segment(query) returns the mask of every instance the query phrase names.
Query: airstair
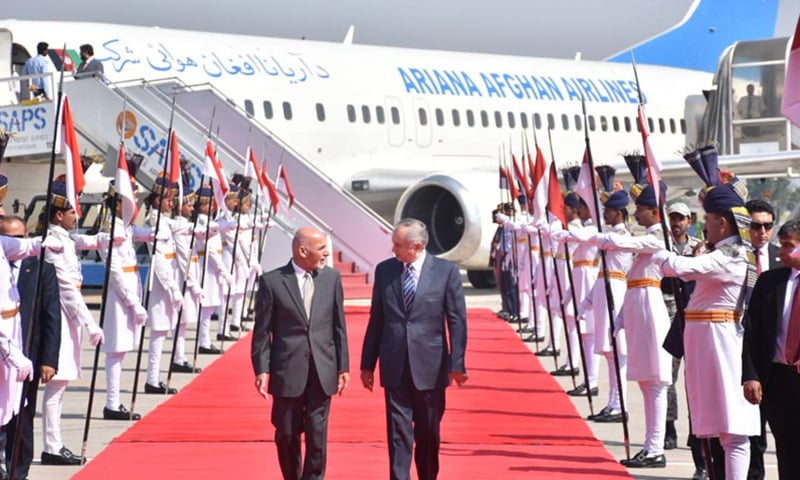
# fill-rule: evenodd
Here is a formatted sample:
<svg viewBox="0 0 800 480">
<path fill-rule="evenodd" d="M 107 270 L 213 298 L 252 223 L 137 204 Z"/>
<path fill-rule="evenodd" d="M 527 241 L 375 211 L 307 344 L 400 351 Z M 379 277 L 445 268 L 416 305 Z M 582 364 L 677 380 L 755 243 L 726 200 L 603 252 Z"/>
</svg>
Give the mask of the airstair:
<svg viewBox="0 0 800 480">
<path fill-rule="evenodd" d="M 63 82 L 63 92 L 69 99 L 83 157 L 103 158 L 105 176 L 114 178 L 120 141 L 124 143 L 127 156 L 139 165 L 135 179 L 148 189 L 163 167 L 170 123 L 177 134 L 181 156 L 185 160 L 184 173 L 193 189 L 200 184 L 207 141 L 211 138 L 227 174 L 243 173 L 247 148 L 251 145 L 259 159 L 265 158 L 269 177 L 276 180 L 279 164 L 285 169 L 294 190 L 295 202 L 290 209 L 285 190 L 278 189 L 281 200 L 277 213 L 271 215 L 262 267 L 269 269 L 285 264 L 290 256 L 292 235 L 297 228 L 308 225 L 318 228 L 329 236 L 335 252 L 330 261 L 345 268 L 343 279 L 352 284 L 365 286 L 378 261 L 390 255 L 391 226 L 255 120 L 210 85 L 187 86 L 174 78 L 151 82 L 135 81 L 107 84 L 97 78 Z M 352 288 L 356 296 L 364 298 L 369 288 Z M 25 157 L 30 161 L 36 157 L 35 151 Z M 50 111 L 54 102 L 45 102 Z"/>
</svg>

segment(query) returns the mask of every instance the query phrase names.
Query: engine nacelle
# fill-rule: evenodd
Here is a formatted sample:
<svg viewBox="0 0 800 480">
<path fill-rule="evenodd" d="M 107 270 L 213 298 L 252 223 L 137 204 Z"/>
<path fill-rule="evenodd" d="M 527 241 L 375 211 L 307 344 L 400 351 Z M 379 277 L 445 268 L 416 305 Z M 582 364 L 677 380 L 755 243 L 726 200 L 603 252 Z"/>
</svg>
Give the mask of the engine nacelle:
<svg viewBox="0 0 800 480">
<path fill-rule="evenodd" d="M 415 218 L 425 223 L 429 232 L 428 252 L 452 261 L 467 269 L 487 269 L 491 242 L 496 226 L 492 221 L 491 214 L 497 205 L 499 198 L 496 169 L 491 172 L 484 170 L 447 174 L 439 173 L 428 175 L 407 189 L 400 198 L 395 211 L 395 222 L 405 218 Z"/>
</svg>

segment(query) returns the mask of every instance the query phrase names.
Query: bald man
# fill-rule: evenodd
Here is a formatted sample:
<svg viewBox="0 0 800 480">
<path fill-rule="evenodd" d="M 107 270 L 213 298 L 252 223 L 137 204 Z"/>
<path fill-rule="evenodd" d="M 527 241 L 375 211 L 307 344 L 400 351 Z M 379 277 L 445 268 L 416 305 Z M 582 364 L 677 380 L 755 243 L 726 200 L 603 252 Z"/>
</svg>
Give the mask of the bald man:
<svg viewBox="0 0 800 480">
<path fill-rule="evenodd" d="M 316 228 L 302 227 L 295 233 L 292 245 L 292 258 L 285 266 L 261 275 L 256 303 L 251 355 L 257 391 L 267 400 L 272 397 L 272 422 L 276 429 L 275 438 L 283 478 L 287 480 L 314 480 L 324 478 L 326 462 L 326 443 L 331 396 L 343 393 L 349 381 L 349 361 L 343 305 L 343 294 L 340 273 L 325 266 L 329 253 L 326 236 Z M 301 432 L 305 432 L 305 460 L 301 463 Z"/>
</svg>

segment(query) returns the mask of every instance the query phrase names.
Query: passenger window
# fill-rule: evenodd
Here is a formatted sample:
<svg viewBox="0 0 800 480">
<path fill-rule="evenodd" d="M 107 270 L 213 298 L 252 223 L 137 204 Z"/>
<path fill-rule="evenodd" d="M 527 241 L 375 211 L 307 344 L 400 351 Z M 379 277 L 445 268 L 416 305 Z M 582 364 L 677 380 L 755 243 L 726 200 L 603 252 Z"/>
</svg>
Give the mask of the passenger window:
<svg viewBox="0 0 800 480">
<path fill-rule="evenodd" d="M 266 119 L 272 119 L 274 115 L 272 105 L 270 101 L 264 101 L 263 103 L 264 115 Z"/>
<path fill-rule="evenodd" d="M 324 110 L 324 105 L 320 103 L 316 103 L 316 112 L 317 118 L 319 122 L 324 122 L 326 118 L 325 109 Z"/>
</svg>

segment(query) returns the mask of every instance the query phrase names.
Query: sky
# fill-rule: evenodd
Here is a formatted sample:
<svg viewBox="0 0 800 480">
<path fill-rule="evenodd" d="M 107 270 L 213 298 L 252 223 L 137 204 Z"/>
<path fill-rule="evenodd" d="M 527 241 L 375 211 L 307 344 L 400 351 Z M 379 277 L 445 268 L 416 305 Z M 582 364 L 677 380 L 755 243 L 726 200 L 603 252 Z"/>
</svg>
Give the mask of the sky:
<svg viewBox="0 0 800 480">
<path fill-rule="evenodd" d="M 405 0 L 401 2 L 382 0 L 294 0 L 290 1 L 218 0 L 192 0 L 188 2 L 157 0 L 140 0 L 133 2 L 109 2 L 105 0 L 37 0 L 33 2 L 6 1 L 2 11 L 2 17 L 33 20 L 93 21 L 209 31 L 340 42 L 351 24 L 355 26 L 354 43 L 520 55 L 573 58 L 579 51 L 583 59 L 601 59 L 657 34 L 681 20 L 692 0 Z"/>
</svg>

